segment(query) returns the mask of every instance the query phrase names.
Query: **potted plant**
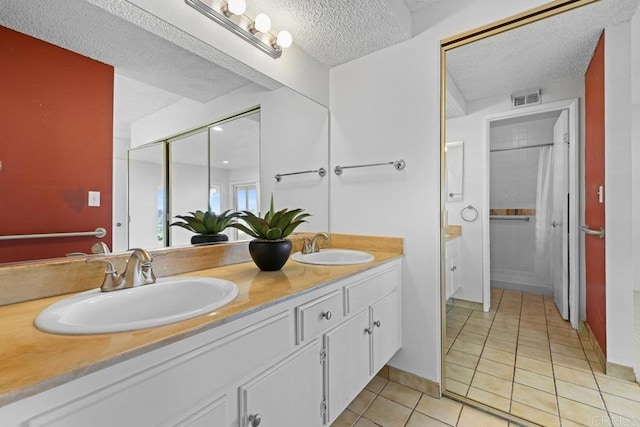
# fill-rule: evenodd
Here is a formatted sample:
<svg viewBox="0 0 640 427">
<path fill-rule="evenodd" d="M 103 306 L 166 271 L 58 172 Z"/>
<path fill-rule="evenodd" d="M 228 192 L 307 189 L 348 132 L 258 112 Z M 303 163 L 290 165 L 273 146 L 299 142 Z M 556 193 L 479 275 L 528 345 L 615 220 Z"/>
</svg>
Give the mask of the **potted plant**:
<svg viewBox="0 0 640 427">
<path fill-rule="evenodd" d="M 241 213 L 235 212 L 229 214 L 230 210 L 224 211 L 218 215 L 214 212 L 210 211 L 204 212 L 196 209 L 196 212 L 189 212 L 190 215 L 178 215 L 175 217 L 184 220 L 174 222 L 169 226 L 178 226 L 197 234 L 191 237 L 191 244 L 227 242 L 228 236 L 220 233 L 226 228 L 230 226 L 234 223 L 234 218 L 238 217 Z"/>
<path fill-rule="evenodd" d="M 304 218 L 309 217 L 310 213 L 303 213 L 303 209 L 296 209 L 292 210 L 284 209 L 276 212 L 274 208 L 273 195 L 271 195 L 270 209 L 263 218 L 248 211 L 243 211 L 240 217 L 247 225 L 237 222 L 229 225 L 246 233 L 254 238 L 249 244 L 250 255 L 257 266 L 263 271 L 275 271 L 280 270 L 287 260 L 292 250 L 292 243 L 287 237 L 300 225 L 305 222 Z"/>
</svg>

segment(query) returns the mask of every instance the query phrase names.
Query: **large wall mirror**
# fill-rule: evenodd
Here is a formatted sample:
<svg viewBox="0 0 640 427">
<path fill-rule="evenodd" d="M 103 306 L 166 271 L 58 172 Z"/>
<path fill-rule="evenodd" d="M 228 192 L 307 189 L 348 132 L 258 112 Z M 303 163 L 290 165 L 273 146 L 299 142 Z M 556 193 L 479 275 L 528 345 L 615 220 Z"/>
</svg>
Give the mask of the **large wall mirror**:
<svg viewBox="0 0 640 427">
<path fill-rule="evenodd" d="M 188 231 L 167 225 L 175 216 L 196 210 L 264 210 L 272 193 L 277 208 L 303 208 L 312 215 L 300 231 L 328 231 L 328 178 L 318 174 L 284 175 L 290 173 L 328 168 L 329 109 L 251 69 L 242 76 L 210 61 L 213 48 L 183 33 L 181 47 L 85 1 L 70 1 L 55 5 L 47 1 L 22 2 L 10 1 L 0 20 L 3 42 L 24 35 L 33 37 L 40 45 L 25 41 L 41 51 L 54 50 L 56 55 L 77 55 L 80 61 L 93 61 L 97 67 L 113 73 L 103 94 L 107 101 L 101 111 L 89 102 L 82 110 L 96 110 L 114 131 L 106 149 L 89 130 L 75 138 L 74 129 L 80 129 L 78 115 L 53 113 L 53 127 L 42 143 L 57 150 L 62 161 L 35 163 L 38 151 L 37 143 L 24 149 L 30 123 L 10 134 L 11 140 L 0 149 L 2 168 L 0 187 L 13 178 L 14 190 L 5 195 L 0 214 L 0 236 L 91 231 L 98 228 L 106 228 L 106 236 L 0 241 L 0 263 L 66 256 L 70 252 L 91 253 L 93 244 L 103 240 L 112 252 L 121 252 L 133 247 L 155 248 L 190 244 Z M 44 209 L 46 221 L 24 214 L 25 199 Z M 56 129 L 64 129 L 77 146 L 88 147 L 82 151 L 64 148 Z M 74 104 L 74 95 L 87 92 L 80 86 L 55 95 L 69 104 Z M 33 184 L 19 170 L 31 162 L 39 173 Z M 36 102 L 37 88 L 21 98 L 47 107 L 39 98 Z M 99 192 L 99 206 L 89 206 L 88 191 Z M 141 10 L 136 10 L 145 19 L 158 20 L 157 26 L 167 24 Z M 62 211 L 52 210 L 48 197 L 60 201 Z M 10 86 L 24 88 L 29 86 L 17 76 Z M 70 183 L 58 184 L 60 176 L 76 176 Z M 105 213 L 98 219 L 83 220 L 99 211 Z M 107 172 L 96 164 L 109 159 Z M 22 146 L 22 159 L 10 151 Z M 29 61 L 39 60 L 42 55 L 29 55 Z M 19 226 L 13 216 L 24 219 Z M 17 110 L 9 105 L 1 111 Z M 63 62 L 60 78 L 66 73 Z M 74 81 L 82 81 L 87 71 Z M 233 234 L 232 239 L 247 237 Z M 40 74 L 49 73 L 40 66 Z"/>
<path fill-rule="evenodd" d="M 473 403 L 513 420 L 544 425 L 559 425 L 577 398 L 575 376 L 592 376 L 598 368 L 594 350 L 577 330 L 580 310 L 580 261 L 577 230 L 574 225 L 581 220 L 581 187 L 585 140 L 585 76 L 606 29 L 630 21 L 638 10 L 638 1 L 603 0 L 592 2 L 554 2 L 541 9 L 442 41 L 444 110 L 442 134 L 442 177 L 451 163 L 450 147 L 464 140 L 464 157 L 460 198 L 453 199 L 443 181 L 441 204 L 446 219 L 443 223 L 442 295 L 443 379 L 445 394 Z M 593 411 L 604 410 L 601 402 L 580 401 Z"/>
</svg>

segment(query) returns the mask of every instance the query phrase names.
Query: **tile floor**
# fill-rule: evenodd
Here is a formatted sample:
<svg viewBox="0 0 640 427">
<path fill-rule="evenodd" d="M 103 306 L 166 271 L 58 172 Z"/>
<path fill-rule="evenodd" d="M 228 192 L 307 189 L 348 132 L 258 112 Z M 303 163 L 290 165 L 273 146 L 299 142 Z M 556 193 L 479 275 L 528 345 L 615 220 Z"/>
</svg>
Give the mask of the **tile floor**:
<svg viewBox="0 0 640 427">
<path fill-rule="evenodd" d="M 447 389 L 545 426 L 572 426 L 577 425 L 600 426 L 640 426 L 640 386 L 634 382 L 620 380 L 604 375 L 586 335 L 571 328 L 569 323 L 562 319 L 551 297 L 493 288 L 492 293 L 492 307 L 489 313 L 458 306 L 447 306 Z"/>
<path fill-rule="evenodd" d="M 337 419 L 330 427 L 374 427 L 378 426 L 389 427 L 427 427 L 450 426 L 473 427 L 508 427 L 508 422 L 447 398 L 437 399 L 392 381 L 376 376 Z"/>
<path fill-rule="evenodd" d="M 543 426 L 640 426 L 640 386 L 634 382 L 620 380 L 604 375 L 586 336 L 570 328 L 569 324 L 561 318 L 551 298 L 518 292 L 492 289 L 492 301 L 496 302 L 489 313 L 457 306 L 447 307 L 447 383 L 450 390 L 530 420 Z M 352 426 L 359 427 L 381 426 L 388 427 L 471 426 L 511 426 L 508 422 L 447 398 L 437 399 L 396 383 L 377 376 L 365 388 L 331 426 L 336 427 Z"/>
</svg>

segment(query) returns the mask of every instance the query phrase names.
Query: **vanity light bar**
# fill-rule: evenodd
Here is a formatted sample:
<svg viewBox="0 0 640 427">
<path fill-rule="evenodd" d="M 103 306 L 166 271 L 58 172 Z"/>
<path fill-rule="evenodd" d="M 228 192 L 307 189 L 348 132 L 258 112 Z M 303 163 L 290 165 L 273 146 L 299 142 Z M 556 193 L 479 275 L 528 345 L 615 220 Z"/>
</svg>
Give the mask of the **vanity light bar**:
<svg viewBox="0 0 640 427">
<path fill-rule="evenodd" d="M 288 32 L 282 31 L 278 37 L 286 41 L 282 42 L 283 46 L 278 45 L 279 39 L 268 32 L 260 32 L 256 26 L 256 22 L 252 20 L 244 15 L 237 15 L 239 22 L 248 22 L 246 28 L 238 24 L 232 19 L 233 13 L 229 12 L 229 7 L 224 1 L 219 11 L 206 4 L 200 0 L 185 0 L 185 3 L 246 41 L 270 56 L 275 59 L 279 58 L 282 54 L 283 47 L 288 47 L 291 43 L 291 37 Z M 271 41 L 267 43 L 255 34 L 259 33 L 264 35 Z"/>
</svg>

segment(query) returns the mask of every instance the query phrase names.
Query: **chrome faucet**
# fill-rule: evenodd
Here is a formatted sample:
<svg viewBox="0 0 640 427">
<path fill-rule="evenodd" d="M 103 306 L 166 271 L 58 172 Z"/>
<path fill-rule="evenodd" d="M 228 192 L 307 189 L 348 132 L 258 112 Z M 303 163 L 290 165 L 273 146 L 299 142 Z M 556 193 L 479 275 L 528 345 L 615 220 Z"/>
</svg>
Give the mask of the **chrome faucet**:
<svg viewBox="0 0 640 427">
<path fill-rule="evenodd" d="M 119 274 L 110 260 L 103 258 L 96 258 L 88 259 L 86 262 L 90 263 L 99 262 L 106 264 L 105 276 L 100 289 L 105 292 L 128 288 L 155 283 L 156 277 L 152 269 L 152 264 L 153 258 L 149 252 L 143 249 L 135 248 L 126 263 L 125 269 L 122 274 Z"/>
<path fill-rule="evenodd" d="M 325 240 L 329 240 L 330 236 L 324 232 L 320 232 L 322 233 L 318 233 L 310 240 L 307 238 L 303 238 L 303 246 L 301 252 L 304 254 L 308 254 L 313 253 L 321 251 L 320 250 L 317 243 L 317 239 L 320 237 Z"/>
</svg>

